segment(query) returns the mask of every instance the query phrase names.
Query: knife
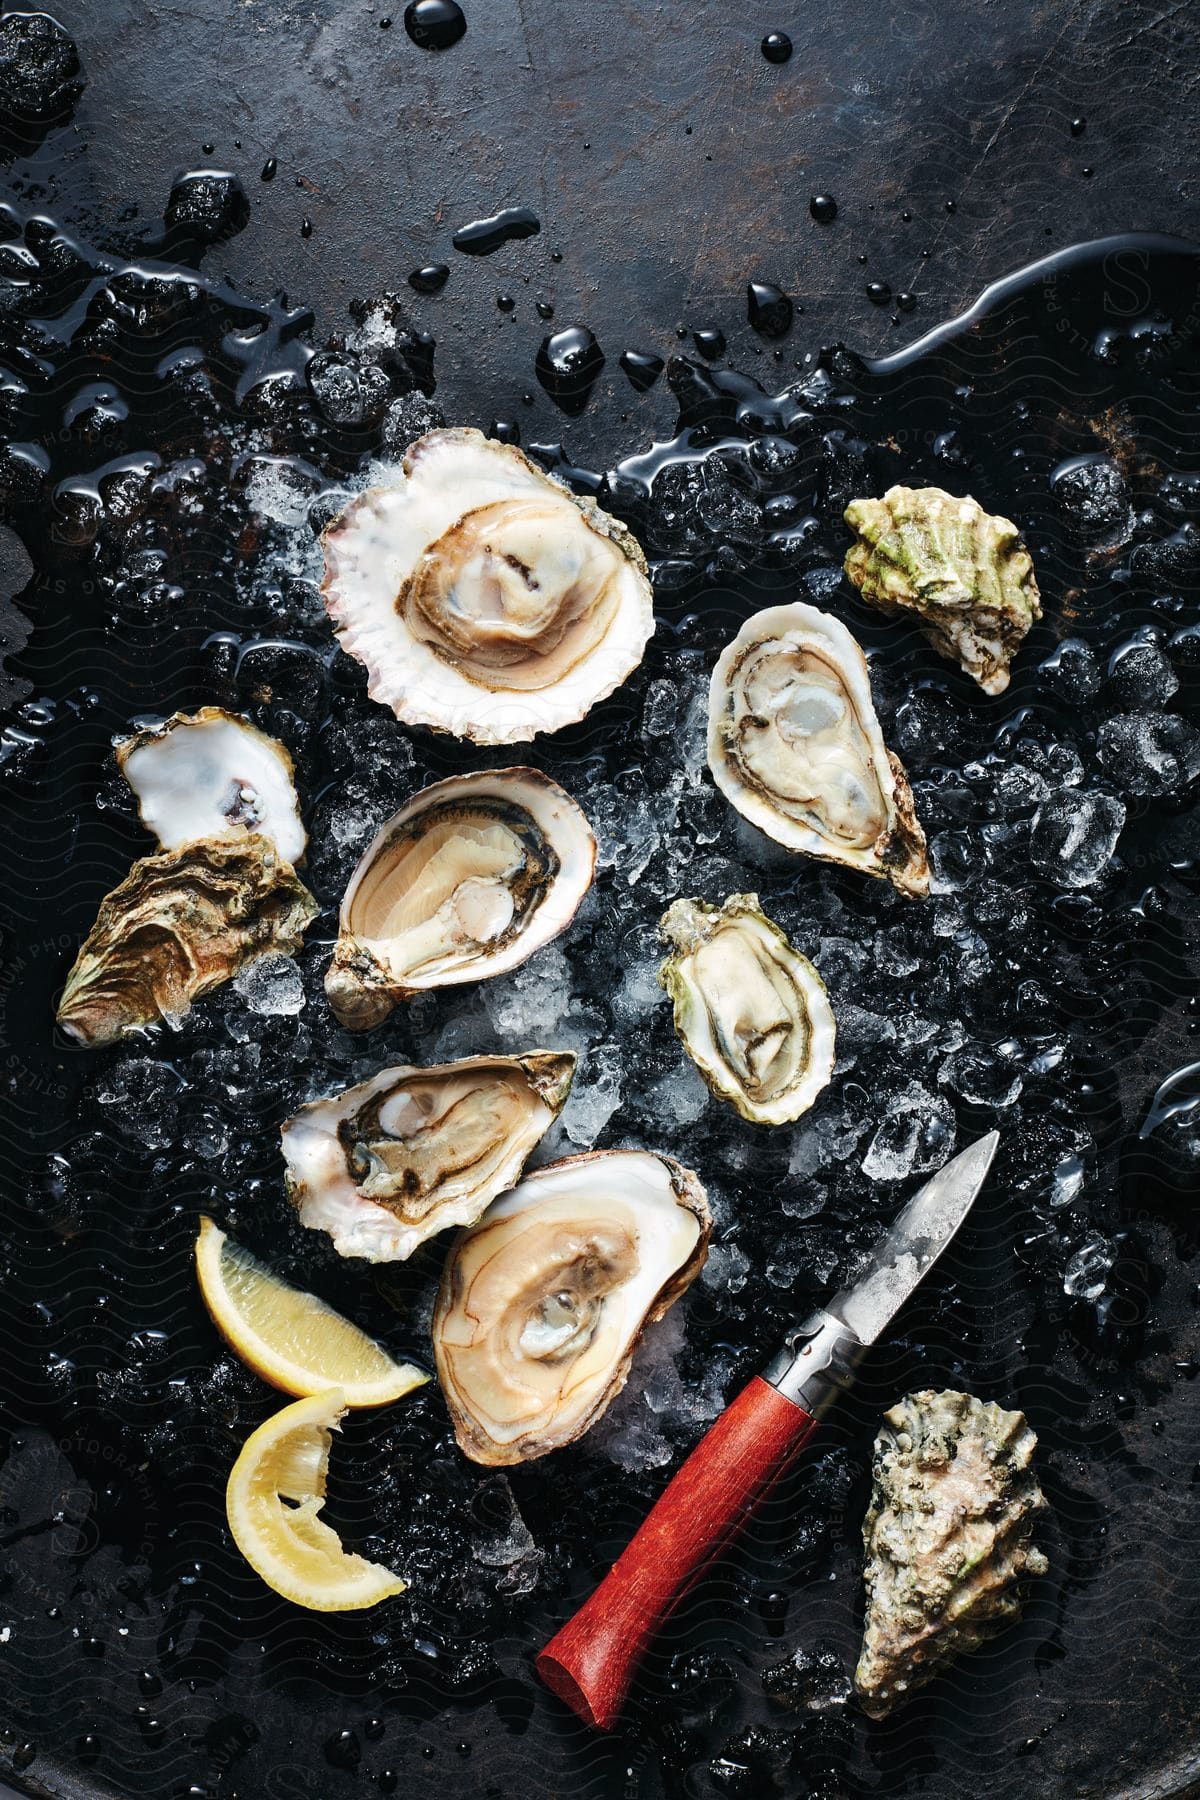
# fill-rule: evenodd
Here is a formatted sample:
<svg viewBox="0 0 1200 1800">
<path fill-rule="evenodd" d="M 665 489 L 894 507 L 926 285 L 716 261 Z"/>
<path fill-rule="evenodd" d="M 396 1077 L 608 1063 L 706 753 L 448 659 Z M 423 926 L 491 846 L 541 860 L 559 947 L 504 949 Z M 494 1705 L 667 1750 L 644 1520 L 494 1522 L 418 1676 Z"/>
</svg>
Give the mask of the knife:
<svg viewBox="0 0 1200 1800">
<path fill-rule="evenodd" d="M 544 1683 L 588 1724 L 607 1731 L 615 1727 L 641 1659 L 658 1628 L 711 1562 L 721 1553 L 813 1433 L 820 1418 L 852 1383 L 860 1358 L 874 1344 L 957 1232 L 984 1183 L 999 1141 L 993 1131 L 953 1158 L 909 1201 L 877 1246 L 865 1271 L 826 1306 L 792 1329 L 776 1359 L 734 1399 L 687 1458 L 600 1586 L 536 1657 L 536 1668 Z"/>
</svg>

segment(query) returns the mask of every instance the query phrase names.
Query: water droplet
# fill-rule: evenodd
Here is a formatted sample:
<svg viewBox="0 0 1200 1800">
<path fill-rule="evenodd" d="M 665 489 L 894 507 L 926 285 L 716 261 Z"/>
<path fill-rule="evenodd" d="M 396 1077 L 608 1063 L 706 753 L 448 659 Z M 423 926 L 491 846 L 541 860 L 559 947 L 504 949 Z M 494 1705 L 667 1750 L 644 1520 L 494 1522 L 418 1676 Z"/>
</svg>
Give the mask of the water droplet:
<svg viewBox="0 0 1200 1800">
<path fill-rule="evenodd" d="M 408 278 L 409 285 L 418 293 L 429 295 L 439 292 L 447 281 L 450 271 L 448 265 L 437 263 L 425 265 L 412 271 Z"/>
<path fill-rule="evenodd" d="M 520 430 L 519 425 L 516 421 L 500 419 L 494 419 L 489 427 L 488 436 L 502 443 L 515 445 L 520 443 Z"/>
<path fill-rule="evenodd" d="M 432 50 L 445 50 L 463 38 L 467 28 L 466 18 L 457 0 L 411 0 L 404 13 L 405 28 L 411 40 L 420 48 Z"/>
<path fill-rule="evenodd" d="M 1070 123 L 1070 132 L 1073 137 L 1078 137 L 1082 135 L 1086 129 L 1087 119 L 1081 116 L 1072 119 Z"/>
<path fill-rule="evenodd" d="M 1084 166 L 1081 172 L 1084 178 L 1091 178 L 1095 172 L 1093 166 Z"/>
<path fill-rule="evenodd" d="M 301 220 L 300 233 L 303 239 L 311 237 L 313 228 L 311 219 L 306 216 Z"/>
<path fill-rule="evenodd" d="M 620 366 L 635 389 L 640 392 L 647 391 L 657 381 L 665 366 L 664 359 L 656 355 L 627 349 L 620 357 Z"/>
<path fill-rule="evenodd" d="M 908 291 L 900 291 L 895 298 L 895 302 L 900 311 L 907 313 L 915 309 L 917 302 L 916 296 Z"/>
<path fill-rule="evenodd" d="M 866 284 L 866 294 L 873 304 L 883 305 L 890 301 L 892 296 L 892 290 L 887 283 L 879 281 L 871 281 Z"/>
<path fill-rule="evenodd" d="M 755 331 L 769 338 L 783 337 L 792 326 L 794 310 L 791 300 L 777 285 L 767 282 L 750 282 L 747 287 L 747 320 Z"/>
<path fill-rule="evenodd" d="M 693 339 L 699 354 L 707 360 L 715 360 L 725 353 L 726 341 L 723 333 L 718 328 L 701 328 L 693 332 Z"/>
<path fill-rule="evenodd" d="M 763 38 L 761 45 L 762 54 L 767 61 L 776 64 L 786 63 L 792 55 L 793 46 L 790 37 L 785 33 L 778 31 L 772 31 Z"/>
<path fill-rule="evenodd" d="M 515 299 L 511 294 L 505 293 L 501 293 L 496 296 L 496 307 L 503 312 L 508 313 L 512 312 L 515 306 Z"/>
<path fill-rule="evenodd" d="M 540 220 L 529 208 L 513 207 L 472 221 L 453 234 L 452 243 L 456 249 L 467 254 L 478 255 L 490 255 L 508 241 L 522 239 L 538 234 L 541 228 Z"/>
<path fill-rule="evenodd" d="M 586 407 L 592 388 L 604 365 L 604 355 L 593 333 L 584 326 L 569 326 L 545 338 L 537 355 L 535 371 L 542 386 L 554 402 L 568 415 L 578 415 Z"/>
<path fill-rule="evenodd" d="M 263 182 L 270 182 L 274 179 L 277 172 L 277 158 L 271 157 L 264 163 L 260 177 Z"/>
<path fill-rule="evenodd" d="M 825 193 L 820 193 L 811 197 L 809 204 L 810 213 L 814 220 L 823 223 L 829 223 L 836 218 L 838 210 L 837 202 L 833 196 Z"/>
<path fill-rule="evenodd" d="M 539 298 L 536 303 L 536 310 L 539 317 L 545 321 L 549 321 L 554 316 L 554 306 L 549 302 Z"/>
</svg>

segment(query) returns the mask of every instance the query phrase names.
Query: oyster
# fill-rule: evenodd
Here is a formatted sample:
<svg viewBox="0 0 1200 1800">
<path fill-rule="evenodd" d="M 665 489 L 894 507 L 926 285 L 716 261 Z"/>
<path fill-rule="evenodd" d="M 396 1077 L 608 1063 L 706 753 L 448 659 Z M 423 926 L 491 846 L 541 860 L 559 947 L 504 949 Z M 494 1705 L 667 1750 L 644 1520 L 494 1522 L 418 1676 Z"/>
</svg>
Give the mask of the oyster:
<svg viewBox="0 0 1200 1800">
<path fill-rule="evenodd" d="M 617 1150 L 587 1153 L 541 1168 L 492 1203 L 481 1219 L 457 1238 L 445 1267 L 432 1327 L 438 1374 L 461 1449 L 476 1462 L 501 1466 L 539 1457 L 588 1431 L 624 1385 L 642 1329 L 665 1313 L 704 1265 L 711 1220 L 704 1191 L 695 1175 L 668 1157 L 644 1151 Z"/>
<path fill-rule="evenodd" d="M 517 1179 L 529 1153 L 561 1111 L 570 1089 L 576 1060 L 573 1054 L 537 1050 L 522 1056 L 479 1056 L 433 1067 L 395 1066 L 340 1094 L 308 1104 L 281 1128 L 288 1190 L 305 1227 L 327 1230 L 339 1255 L 378 1262 L 408 1258 L 420 1243 L 449 1226 L 471 1224 L 499 1192 Z"/>
<path fill-rule="evenodd" d="M 999 694 L 1009 686 L 1011 660 L 1033 623 L 1041 617 L 1040 597 L 1032 562 L 1016 525 L 1005 517 L 987 514 L 971 496 L 955 497 L 936 487 L 913 489 L 893 485 L 881 499 L 856 499 L 846 509 L 843 518 L 860 539 L 845 556 L 845 572 L 866 601 L 891 615 L 902 611 L 915 613 L 921 629 L 941 654 L 957 662 L 990 694 Z"/>
<path fill-rule="evenodd" d="M 882 1717 L 959 1654 L 978 1647 L 1020 1615 L 1020 1578 L 1045 1574 L 1047 1558 L 1030 1543 L 1033 1515 L 1046 1505 L 1031 1464 L 1037 1438 L 1021 1414 L 955 1391 L 923 1391 L 905 1397 L 886 1413 L 874 1449 L 872 1498 L 864 1524 L 866 1607 L 863 1648 L 854 1679 L 861 1705 L 871 1716 Z"/>
<path fill-rule="evenodd" d="M 744 1118 L 767 1125 L 794 1120 L 807 1110 L 832 1077 L 836 1026 L 825 987 L 815 967 L 791 945 L 784 932 L 765 915 L 755 894 L 737 894 L 716 907 L 698 899 L 678 899 L 665 911 L 658 929 L 673 950 L 661 966 L 658 979 L 673 1000 L 676 1032 L 714 1094 L 730 1101 Z"/>
<path fill-rule="evenodd" d="M 718 788 L 750 822 L 785 847 L 887 878 L 908 897 L 925 897 L 930 883 L 924 841 L 902 765 L 885 747 L 873 703 L 865 656 L 844 625 L 821 610 L 799 602 L 763 610 L 749 618 L 718 660 L 711 679 L 707 759 Z"/>
<path fill-rule="evenodd" d="M 196 999 L 237 973 L 244 964 L 269 951 L 293 952 L 320 908 L 270 840 L 252 833 L 237 840 L 197 840 L 136 862 L 122 883 L 107 896 L 69 974 L 57 1010 L 57 1020 L 70 1037 L 89 1048 L 104 1045 L 143 1025 L 184 1014 Z"/>
<path fill-rule="evenodd" d="M 283 858 L 293 865 L 303 857 L 307 841 L 293 784 L 293 764 L 285 747 L 244 719 L 211 705 L 192 715 L 178 713 L 158 726 L 140 731 L 116 745 L 115 758 L 137 798 L 142 821 L 168 851 L 196 839 L 239 838 L 254 832 L 272 840 Z"/>
<path fill-rule="evenodd" d="M 343 897 L 338 939 L 325 983 L 330 1004 L 343 1025 L 364 1030 L 378 1023 L 401 1000 L 421 990 L 483 979 L 514 968 L 569 924 L 593 879 L 596 845 L 586 817 L 569 795 L 548 777 L 530 769 L 512 768 L 448 778 L 420 792 L 383 826 L 358 863 Z"/>
<path fill-rule="evenodd" d="M 652 595 L 642 548 L 621 523 L 534 466 L 520 451 L 465 427 L 433 431 L 413 443 L 393 478 L 354 499 L 323 533 L 326 568 L 323 595 L 343 647 L 367 667 L 369 693 L 407 722 L 428 725 L 480 743 L 520 742 L 580 719 L 632 673 L 654 628 Z"/>
</svg>

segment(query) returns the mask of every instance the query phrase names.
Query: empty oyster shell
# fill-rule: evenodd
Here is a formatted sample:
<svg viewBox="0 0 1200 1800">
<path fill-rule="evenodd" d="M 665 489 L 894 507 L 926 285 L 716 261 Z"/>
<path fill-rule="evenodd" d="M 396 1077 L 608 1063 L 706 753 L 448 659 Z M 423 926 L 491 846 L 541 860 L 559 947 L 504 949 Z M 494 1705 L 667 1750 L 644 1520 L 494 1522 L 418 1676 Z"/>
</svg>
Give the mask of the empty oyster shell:
<svg viewBox="0 0 1200 1800">
<path fill-rule="evenodd" d="M 1036 1438 L 1022 1414 L 956 1391 L 923 1391 L 905 1397 L 885 1414 L 874 1450 L 872 1498 L 864 1524 L 866 1607 L 863 1648 L 854 1681 L 863 1709 L 876 1718 L 885 1715 L 956 1656 L 977 1647 L 1020 1615 L 1020 1578 L 1045 1574 L 1047 1558 L 1030 1543 L 1033 1515 L 1046 1505 L 1031 1464 Z"/>
<path fill-rule="evenodd" d="M 339 1255 L 378 1262 L 408 1258 L 421 1242 L 450 1226 L 473 1223 L 497 1194 L 517 1179 L 529 1153 L 561 1111 L 570 1089 L 576 1061 L 574 1054 L 539 1050 L 520 1056 L 479 1056 L 432 1067 L 393 1066 L 340 1094 L 308 1104 L 281 1128 L 288 1190 L 305 1227 L 327 1230 Z"/>
<path fill-rule="evenodd" d="M 971 496 L 955 497 L 936 487 L 913 489 L 893 485 L 881 499 L 856 499 L 845 510 L 844 519 L 860 538 L 845 556 L 845 572 L 866 601 L 889 614 L 913 612 L 922 630 L 940 653 L 960 664 L 988 694 L 999 694 L 1009 686 L 1011 659 L 1042 609 L 1031 558 L 1016 525 L 1005 517 L 987 514 Z"/>
<path fill-rule="evenodd" d="M 711 679 L 707 760 L 719 789 L 749 821 L 785 847 L 887 878 L 904 895 L 924 898 L 930 886 L 924 839 L 903 767 L 884 744 L 873 702 L 865 656 L 844 624 L 818 609 L 799 602 L 763 610 L 749 618 L 718 660 Z"/>
<path fill-rule="evenodd" d="M 326 573 L 322 592 L 343 647 L 367 667 L 369 693 L 407 722 L 425 724 L 483 744 L 521 741 L 576 721 L 628 677 L 640 661 L 655 621 L 643 550 L 621 523 L 534 466 L 519 450 L 466 427 L 431 432 L 412 444 L 392 481 L 357 496 L 323 533 Z"/>
<path fill-rule="evenodd" d="M 784 932 L 763 913 L 756 894 L 737 894 L 717 907 L 698 899 L 678 899 L 664 912 L 659 930 L 674 951 L 660 966 L 659 981 L 673 999 L 675 1030 L 712 1091 L 732 1103 L 744 1119 L 775 1125 L 796 1119 L 809 1108 L 831 1078 L 835 1049 L 835 1023 L 824 984 L 814 966 L 791 945 Z"/>
<path fill-rule="evenodd" d="M 210 705 L 191 715 L 178 713 L 158 726 L 140 731 L 116 745 L 115 758 L 136 796 L 142 821 L 167 850 L 197 839 L 238 838 L 254 832 L 273 840 L 281 856 L 293 865 L 303 857 L 307 840 L 293 783 L 293 761 L 283 745 L 238 716 Z"/>
<path fill-rule="evenodd" d="M 358 863 L 343 897 L 338 940 L 325 982 L 330 1004 L 343 1025 L 364 1030 L 378 1023 L 401 1000 L 421 990 L 488 978 L 516 967 L 569 924 L 592 881 L 597 846 L 585 815 L 568 794 L 546 775 L 523 767 L 451 777 L 420 792 L 383 826 Z"/>
<path fill-rule="evenodd" d="M 695 1175 L 668 1157 L 645 1151 L 617 1150 L 585 1153 L 539 1169 L 493 1203 L 481 1219 L 457 1238 L 446 1264 L 432 1326 L 438 1374 L 461 1449 L 476 1462 L 499 1466 L 536 1458 L 577 1438 L 589 1429 L 624 1385 L 642 1329 L 665 1313 L 704 1265 L 711 1220 L 704 1191 Z"/>
<path fill-rule="evenodd" d="M 320 908 L 272 842 L 258 834 L 234 840 L 197 840 L 136 862 L 123 882 L 107 896 L 70 972 L 58 1006 L 57 1020 L 70 1037 L 89 1048 L 104 1045 L 147 1023 L 183 1015 L 197 998 L 236 974 L 243 965 L 268 951 L 293 952 Z"/>
</svg>

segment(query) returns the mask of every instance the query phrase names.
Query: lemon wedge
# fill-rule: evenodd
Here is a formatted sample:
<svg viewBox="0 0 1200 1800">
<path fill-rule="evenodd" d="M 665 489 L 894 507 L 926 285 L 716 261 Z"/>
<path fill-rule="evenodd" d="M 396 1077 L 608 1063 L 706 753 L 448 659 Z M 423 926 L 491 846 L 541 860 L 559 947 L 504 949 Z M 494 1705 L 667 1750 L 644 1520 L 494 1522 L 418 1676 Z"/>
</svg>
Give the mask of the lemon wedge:
<svg viewBox="0 0 1200 1800">
<path fill-rule="evenodd" d="M 202 1295 L 213 1321 L 232 1349 L 265 1381 L 291 1395 L 306 1397 L 337 1387 L 343 1391 L 345 1407 L 357 1409 L 391 1403 L 430 1379 L 415 1365 L 397 1361 L 389 1352 L 323 1301 L 284 1282 L 207 1218 L 202 1217 L 195 1247 L 196 1268 Z"/>
<path fill-rule="evenodd" d="M 404 1591 L 407 1584 L 389 1570 L 344 1549 L 336 1531 L 318 1517 L 324 1503 L 332 1430 L 337 1428 L 347 1409 L 342 1391 L 335 1388 L 289 1404 L 258 1427 L 244 1445 L 230 1473 L 226 1497 L 228 1523 L 239 1550 L 261 1578 L 279 1595 L 310 1610 L 329 1612 L 365 1608 Z"/>
</svg>

